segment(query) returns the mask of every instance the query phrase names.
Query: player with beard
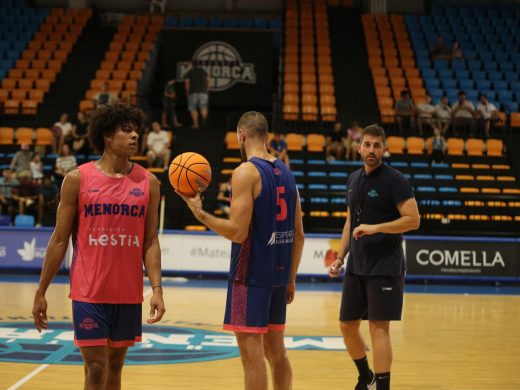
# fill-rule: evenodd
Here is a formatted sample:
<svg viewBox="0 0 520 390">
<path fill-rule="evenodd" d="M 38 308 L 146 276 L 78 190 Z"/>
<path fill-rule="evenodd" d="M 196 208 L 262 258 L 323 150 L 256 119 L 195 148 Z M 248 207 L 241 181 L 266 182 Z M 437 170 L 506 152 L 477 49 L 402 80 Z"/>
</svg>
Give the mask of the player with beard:
<svg viewBox="0 0 520 390">
<path fill-rule="evenodd" d="M 302 253 L 304 237 L 299 196 L 293 175 L 287 166 L 267 152 L 268 127 L 266 118 L 260 113 L 252 111 L 243 114 L 238 123 L 237 131 L 243 162 L 232 174 L 231 185 L 232 196 L 229 219 L 217 218 L 203 210 L 200 195 L 190 198 L 181 195 L 197 219 L 217 233 L 232 241 L 232 248 L 224 329 L 235 332 L 239 348 L 245 376 L 245 390 L 267 390 L 267 371 L 265 363 L 266 357 L 271 368 L 274 388 L 278 390 L 288 390 L 292 388 L 292 372 L 284 344 L 284 333 L 286 314 L 286 305 L 294 300 L 296 275 Z"/>
<path fill-rule="evenodd" d="M 328 273 L 332 277 L 339 276 L 347 254 L 346 271 L 344 280 L 340 314 L 340 327 L 349 355 L 354 361 L 359 373 L 356 390 L 369 389 L 386 390 L 390 388 L 390 372 L 392 360 L 392 350 L 389 329 L 391 320 L 401 320 L 404 292 L 405 260 L 402 245 L 402 233 L 419 228 L 420 219 L 417 206 L 410 183 L 397 171 L 381 161 L 386 150 L 384 129 L 376 125 L 370 125 L 363 130 L 358 146 L 358 151 L 364 163 L 363 167 L 349 176 L 347 184 L 347 214 L 337 258 L 330 268 Z M 374 373 L 368 366 L 365 343 L 360 333 L 360 325 L 363 318 L 368 320 L 372 344 Z"/>
</svg>

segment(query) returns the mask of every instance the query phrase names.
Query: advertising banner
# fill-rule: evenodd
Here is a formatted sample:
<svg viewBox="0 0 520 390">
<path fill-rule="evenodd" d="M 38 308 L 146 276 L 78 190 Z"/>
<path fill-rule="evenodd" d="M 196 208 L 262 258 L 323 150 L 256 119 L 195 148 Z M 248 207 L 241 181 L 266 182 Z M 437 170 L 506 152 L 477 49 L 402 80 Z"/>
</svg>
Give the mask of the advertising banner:
<svg viewBox="0 0 520 390">
<path fill-rule="evenodd" d="M 36 230 L 21 230 L 15 229 L 11 230 L 3 229 L 0 232 L 0 268 L 41 268 L 46 251 L 47 246 L 52 230 L 40 229 Z"/>
<path fill-rule="evenodd" d="M 474 277 L 513 277 L 518 276 L 519 262 L 518 243 L 513 239 L 474 239 L 470 240 L 462 238 L 456 239 L 449 237 L 444 239 L 437 237 L 433 239 L 429 238 L 417 239 L 411 237 L 406 240 L 406 256 L 409 275 L 424 275 Z"/>
<path fill-rule="evenodd" d="M 185 102 L 184 80 L 192 60 L 205 70 L 210 78 L 210 85 L 209 102 L 210 106 L 233 107 L 252 106 L 258 109 L 271 107 L 273 82 L 272 75 L 272 53 L 273 49 L 271 32 L 238 31 L 163 30 L 162 35 L 162 42 L 159 60 L 159 70 L 158 75 L 162 80 L 162 86 L 169 78 L 175 78 L 178 84 L 176 89 L 180 103 Z"/>
<path fill-rule="evenodd" d="M 168 234 L 160 237 L 163 270 L 168 271 L 203 272 L 216 272 L 227 273 L 229 269 L 231 249 L 231 242 L 219 236 L 213 235 Z M 303 254 L 299 269 L 299 275 L 326 275 L 328 265 L 334 261 L 339 243 L 339 238 L 306 238 Z"/>
</svg>

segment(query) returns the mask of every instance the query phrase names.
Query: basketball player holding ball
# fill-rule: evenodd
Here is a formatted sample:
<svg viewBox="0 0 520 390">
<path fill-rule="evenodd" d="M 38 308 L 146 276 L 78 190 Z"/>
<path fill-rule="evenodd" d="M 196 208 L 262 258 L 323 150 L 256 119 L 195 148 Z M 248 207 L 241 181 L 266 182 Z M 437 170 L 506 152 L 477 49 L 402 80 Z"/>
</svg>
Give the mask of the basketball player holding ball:
<svg viewBox="0 0 520 390">
<path fill-rule="evenodd" d="M 128 347 L 141 340 L 141 329 L 143 290 L 143 262 L 154 293 L 150 301 L 150 316 L 147 322 L 154 323 L 160 320 L 165 312 L 161 284 L 161 255 L 157 233 L 159 195 L 159 181 L 155 176 L 140 166 L 129 161 L 129 157 L 135 154 L 139 135 L 143 126 L 144 116 L 141 111 L 131 106 L 122 104 L 111 104 L 103 106 L 94 112 L 88 131 L 88 137 L 93 147 L 102 155 L 101 159 L 84 164 L 66 175 L 61 190 L 61 199 L 57 211 L 56 226 L 49 242 L 32 311 L 37 330 L 47 329 L 47 303 L 45 294 L 65 255 L 72 234 L 73 254 L 70 272 L 70 296 L 73 308 L 74 344 L 79 347 L 85 364 L 85 389 L 120 389 L 122 368 Z"/>
<path fill-rule="evenodd" d="M 198 220 L 217 233 L 233 242 L 224 325 L 224 329 L 235 332 L 245 376 L 245 390 L 266 390 L 268 386 L 267 371 L 264 357 L 268 360 L 271 369 L 274 389 L 292 389 L 292 372 L 284 344 L 284 332 L 286 316 L 286 305 L 293 301 L 295 293 L 295 280 L 303 249 L 304 237 L 299 196 L 293 175 L 284 163 L 268 154 L 265 146 L 268 136 L 267 119 L 260 113 L 252 111 L 242 115 L 237 125 L 237 134 L 244 163 L 234 170 L 231 181 L 232 198 L 229 219 L 218 218 L 204 211 L 199 193 L 191 197 L 179 193 Z"/>
</svg>

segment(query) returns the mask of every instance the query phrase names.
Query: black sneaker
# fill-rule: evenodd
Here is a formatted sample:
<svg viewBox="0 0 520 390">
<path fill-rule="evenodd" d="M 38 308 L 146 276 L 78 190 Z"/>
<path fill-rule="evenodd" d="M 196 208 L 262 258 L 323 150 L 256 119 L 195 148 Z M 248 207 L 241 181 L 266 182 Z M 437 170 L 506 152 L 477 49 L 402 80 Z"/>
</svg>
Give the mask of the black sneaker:
<svg viewBox="0 0 520 390">
<path fill-rule="evenodd" d="M 376 378 L 373 372 L 370 369 L 370 380 L 368 383 L 364 381 L 363 381 L 361 377 L 358 377 L 358 382 L 355 388 L 355 390 L 376 390 Z"/>
</svg>

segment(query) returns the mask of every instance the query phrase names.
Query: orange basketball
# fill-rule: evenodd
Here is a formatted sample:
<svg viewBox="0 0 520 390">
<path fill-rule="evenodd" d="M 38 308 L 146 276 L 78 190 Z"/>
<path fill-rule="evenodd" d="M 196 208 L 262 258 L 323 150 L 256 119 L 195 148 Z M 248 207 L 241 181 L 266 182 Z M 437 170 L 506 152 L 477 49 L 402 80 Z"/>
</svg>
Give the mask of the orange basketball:
<svg viewBox="0 0 520 390">
<path fill-rule="evenodd" d="M 211 167 L 207 160 L 202 155 L 192 152 L 185 152 L 174 158 L 169 167 L 169 179 L 171 184 L 176 191 L 188 196 L 193 196 L 197 193 L 203 192 L 208 186 L 211 180 Z"/>
</svg>

